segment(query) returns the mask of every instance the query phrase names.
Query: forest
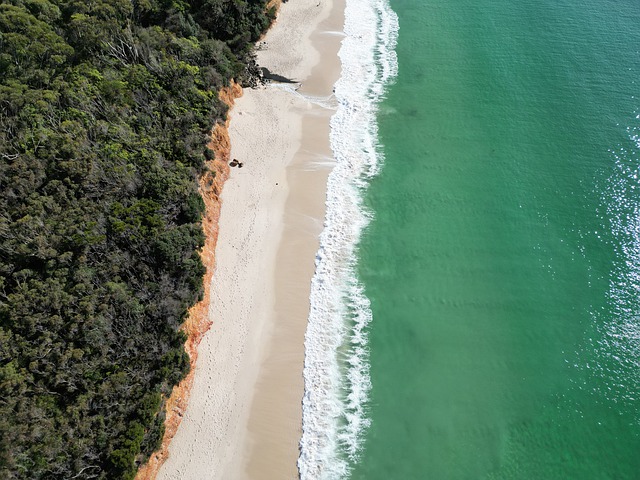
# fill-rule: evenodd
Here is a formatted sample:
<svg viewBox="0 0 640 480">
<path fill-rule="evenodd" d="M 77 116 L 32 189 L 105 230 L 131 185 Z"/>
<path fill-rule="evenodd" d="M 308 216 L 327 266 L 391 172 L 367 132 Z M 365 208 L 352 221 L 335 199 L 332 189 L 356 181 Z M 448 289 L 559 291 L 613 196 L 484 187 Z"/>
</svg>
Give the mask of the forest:
<svg viewBox="0 0 640 480">
<path fill-rule="evenodd" d="M 226 108 L 216 93 L 233 78 L 242 83 L 251 82 L 256 70 L 252 47 L 276 15 L 262 0 L 3 0 L 0 11 L 0 479 L 132 479 L 141 463 L 157 448 L 163 434 L 163 405 L 173 386 L 188 372 L 189 364 L 180 327 L 188 308 L 202 296 L 203 267 L 198 252 L 204 242 L 201 221 L 204 206 L 196 183 L 212 153 L 206 146 L 212 125 L 225 119 Z"/>
</svg>

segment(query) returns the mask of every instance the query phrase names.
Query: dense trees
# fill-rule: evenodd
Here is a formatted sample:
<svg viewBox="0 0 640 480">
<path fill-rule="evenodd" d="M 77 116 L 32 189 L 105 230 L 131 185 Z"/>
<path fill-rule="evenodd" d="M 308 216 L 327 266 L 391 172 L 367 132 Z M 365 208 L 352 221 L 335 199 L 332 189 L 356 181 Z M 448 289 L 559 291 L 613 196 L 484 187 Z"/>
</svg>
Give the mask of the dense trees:
<svg viewBox="0 0 640 480">
<path fill-rule="evenodd" d="M 200 219 L 204 207 L 197 191 L 197 178 L 203 170 L 207 132 L 227 111 L 215 92 L 232 78 L 246 79 L 252 44 L 273 18 L 262 0 L 9 0 L 0 6 L 0 478 L 133 478 L 137 464 L 153 452 L 162 436 L 162 400 L 190 367 L 183 347 L 184 337 L 178 329 L 187 310 L 201 295 L 203 268 L 197 252 L 204 242 Z"/>
</svg>

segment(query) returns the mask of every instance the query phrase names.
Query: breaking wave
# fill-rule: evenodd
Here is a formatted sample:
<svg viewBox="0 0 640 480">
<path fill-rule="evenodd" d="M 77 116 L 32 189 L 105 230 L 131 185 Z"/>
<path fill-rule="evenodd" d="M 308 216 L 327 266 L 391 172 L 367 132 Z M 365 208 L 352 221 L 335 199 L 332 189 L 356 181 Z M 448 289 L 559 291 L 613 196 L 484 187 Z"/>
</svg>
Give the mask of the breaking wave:
<svg viewBox="0 0 640 480">
<path fill-rule="evenodd" d="M 320 239 L 310 297 L 310 312 L 305 340 L 303 416 L 303 430 L 298 463 L 301 479 L 338 479 L 348 476 L 350 463 L 357 461 L 363 435 L 370 423 L 366 409 L 370 387 L 367 328 L 372 316 L 369 301 L 356 275 L 357 247 L 361 234 L 372 216 L 362 205 L 362 197 L 370 181 L 379 171 L 383 159 L 378 142 L 376 117 L 378 106 L 389 83 L 397 74 L 395 47 L 398 29 L 398 19 L 385 0 L 346 0 L 344 38 L 339 54 L 342 64 L 342 74 L 335 87 L 337 110 L 331 120 L 331 144 L 336 164 L 328 179 L 325 226 Z"/>
</svg>

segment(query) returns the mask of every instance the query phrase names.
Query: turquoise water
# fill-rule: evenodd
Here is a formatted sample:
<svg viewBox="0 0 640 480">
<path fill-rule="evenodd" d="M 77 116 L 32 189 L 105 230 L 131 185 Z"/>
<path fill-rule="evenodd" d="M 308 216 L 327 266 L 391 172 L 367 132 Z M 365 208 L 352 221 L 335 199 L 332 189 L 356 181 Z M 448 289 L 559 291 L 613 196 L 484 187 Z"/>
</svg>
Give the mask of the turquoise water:
<svg viewBox="0 0 640 480">
<path fill-rule="evenodd" d="M 356 272 L 371 303 L 372 320 L 367 327 L 371 388 L 365 408 L 370 425 L 365 431 L 359 456 L 350 457 L 351 479 L 640 479 L 640 142 L 637 135 L 640 88 L 640 8 L 633 1 L 390 0 L 399 19 L 398 76 L 378 109 L 379 139 L 386 160 L 379 175 L 372 179 L 363 204 L 375 214 L 360 240 Z"/>
</svg>

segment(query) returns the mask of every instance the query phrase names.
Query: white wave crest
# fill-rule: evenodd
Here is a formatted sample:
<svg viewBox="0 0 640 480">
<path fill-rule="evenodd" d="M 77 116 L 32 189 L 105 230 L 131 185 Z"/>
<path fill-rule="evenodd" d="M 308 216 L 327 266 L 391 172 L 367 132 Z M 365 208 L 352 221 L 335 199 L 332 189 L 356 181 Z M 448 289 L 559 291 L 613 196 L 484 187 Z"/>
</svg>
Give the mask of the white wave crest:
<svg viewBox="0 0 640 480">
<path fill-rule="evenodd" d="M 331 145 L 337 164 L 328 179 L 325 226 L 320 238 L 320 247 L 316 259 L 316 271 L 312 281 L 310 300 L 311 307 L 305 341 L 303 428 L 298 465 L 301 479 L 338 479 L 348 476 L 350 462 L 357 461 L 363 434 L 370 422 L 365 412 L 370 388 L 367 333 L 366 328 L 371 319 L 370 304 L 355 274 L 358 241 L 371 216 L 362 206 L 362 196 L 371 179 L 380 169 L 382 157 L 378 144 L 376 117 L 378 105 L 384 94 L 385 87 L 397 73 L 395 46 L 398 29 L 398 19 L 385 0 L 346 0 L 344 38 L 339 54 L 342 64 L 342 74 L 335 87 L 337 110 L 331 120 Z"/>
</svg>

